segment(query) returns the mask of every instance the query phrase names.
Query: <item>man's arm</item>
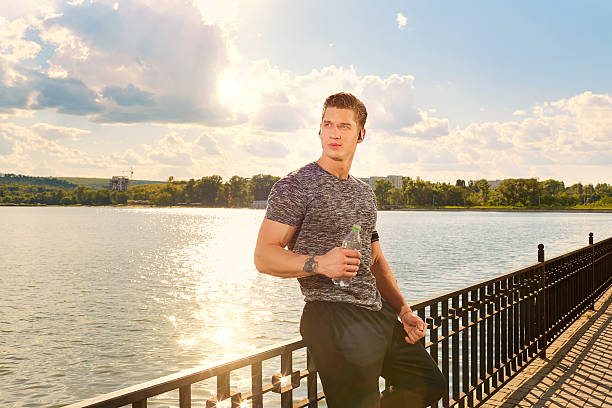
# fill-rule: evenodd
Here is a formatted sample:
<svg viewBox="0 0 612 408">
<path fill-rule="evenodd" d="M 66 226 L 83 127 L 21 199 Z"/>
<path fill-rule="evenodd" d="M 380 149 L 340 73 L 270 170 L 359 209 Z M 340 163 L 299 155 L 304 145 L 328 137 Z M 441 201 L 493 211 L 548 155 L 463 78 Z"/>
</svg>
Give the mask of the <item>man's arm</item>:
<svg viewBox="0 0 612 408">
<path fill-rule="evenodd" d="M 420 339 L 424 337 L 426 325 L 419 317 L 413 314 L 411 310 L 400 291 L 396 280 L 387 261 L 382 253 L 379 240 L 372 243 L 372 256 L 371 271 L 375 278 L 377 287 L 383 299 L 390 304 L 401 320 L 407 335 L 406 341 L 414 344 Z"/>
<path fill-rule="evenodd" d="M 265 218 L 260 228 L 254 255 L 255 266 L 259 272 L 283 278 L 293 278 L 309 276 L 318 273 L 332 278 L 347 277 L 354 277 L 359 267 L 359 260 L 361 256 L 358 251 L 337 247 L 332 249 L 324 255 L 316 256 L 296 254 L 285 248 L 298 228 Z"/>
</svg>

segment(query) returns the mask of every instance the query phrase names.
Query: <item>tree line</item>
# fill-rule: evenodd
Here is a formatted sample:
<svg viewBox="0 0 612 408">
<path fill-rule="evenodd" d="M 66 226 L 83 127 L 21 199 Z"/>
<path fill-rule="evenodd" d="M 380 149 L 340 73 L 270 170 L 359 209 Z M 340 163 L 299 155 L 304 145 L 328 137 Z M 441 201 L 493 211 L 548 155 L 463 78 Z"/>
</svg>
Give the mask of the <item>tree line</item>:
<svg viewBox="0 0 612 408">
<path fill-rule="evenodd" d="M 5 184 L 15 184 L 36 185 L 43 186 L 60 187 L 65 189 L 69 189 L 76 188 L 78 185 L 63 180 L 51 177 L 45 177 L 29 176 L 18 174 L 14 174 L 8 173 L 0 175 L 0 185 Z"/>
<path fill-rule="evenodd" d="M 612 185 L 605 183 L 584 185 L 579 183 L 566 187 L 562 181 L 552 180 L 539 181 L 535 178 L 504 179 L 495 189 L 485 180 L 457 180 L 455 184 L 425 181 L 419 178 L 404 177 L 402 188 L 397 188 L 387 179 L 376 180 L 374 190 L 379 208 L 495 207 L 530 208 L 569 208 L 577 206 L 596 207 L 612 207 Z M 189 205 L 207 207 L 251 207 L 254 200 L 266 200 L 272 187 L 279 177 L 261 174 L 246 178 L 234 176 L 225 182 L 219 174 L 186 181 L 177 181 L 171 176 L 166 183 L 131 186 L 125 193 L 102 188 L 95 190 L 85 186 L 66 188 L 50 185 L 31 185 L 20 183 L 0 183 L 0 204 L 93 205 L 110 205 L 140 203 L 160 206 Z"/>
<path fill-rule="evenodd" d="M 513 178 L 502 180 L 498 186 L 493 188 L 488 181 L 484 179 L 467 181 L 458 178 L 455 184 L 425 181 L 419 178 L 413 179 L 406 177 L 403 181 L 403 189 L 395 188 L 391 181 L 384 179 L 376 180 L 374 190 L 379 208 L 443 207 L 497 207 L 532 208 L 542 207 L 549 208 L 567 208 L 581 205 L 593 207 L 612 207 L 612 185 L 601 183 L 595 185 L 578 183 L 565 187 L 564 182 L 551 179 L 539 182 L 537 178 Z"/>
<path fill-rule="evenodd" d="M 187 205 L 194 205 L 208 207 L 250 207 L 254 200 L 266 200 L 272 187 L 279 177 L 259 174 L 247 179 L 239 176 L 233 176 L 225 183 L 220 175 L 216 175 L 203 177 L 199 179 L 191 179 L 187 181 L 176 181 L 171 176 L 166 183 L 150 184 L 133 186 L 124 192 L 106 189 L 94 189 L 84 186 L 79 186 L 75 188 L 63 188 L 50 185 L 30 185 L 22 183 L 0 184 L 0 203 L 4 204 L 87 205 L 108 205 L 127 204 L 131 201 L 140 202 L 158 206 Z"/>
</svg>

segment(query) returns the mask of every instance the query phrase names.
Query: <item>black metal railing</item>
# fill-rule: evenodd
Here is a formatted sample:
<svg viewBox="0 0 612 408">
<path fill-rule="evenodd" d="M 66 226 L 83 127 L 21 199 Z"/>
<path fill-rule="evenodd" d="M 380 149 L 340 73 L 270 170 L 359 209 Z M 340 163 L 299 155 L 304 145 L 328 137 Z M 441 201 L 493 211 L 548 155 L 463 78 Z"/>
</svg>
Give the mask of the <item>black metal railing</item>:
<svg viewBox="0 0 612 408">
<path fill-rule="evenodd" d="M 542 243 L 538 248 L 538 263 L 520 270 L 413 304 L 412 309 L 428 323 L 428 333 L 422 341 L 449 381 L 449 393 L 441 400 L 444 407 L 476 406 L 486 399 L 535 358 L 546 356 L 546 347 L 586 310 L 594 307 L 595 302 L 612 283 L 612 237 L 594 244 L 591 232 L 588 246 L 546 261 Z M 318 390 L 317 373 L 303 342 L 298 339 L 290 342 L 266 348 L 254 354 L 209 368 L 188 370 L 74 404 L 67 408 L 119 407 L 131 404 L 133 408 L 147 407 L 147 399 L 179 389 L 177 405 L 181 408 L 190 408 L 192 404 L 192 385 L 208 379 L 216 379 L 216 390 L 213 396 L 205 399 L 205 407 L 263 407 L 268 400 L 266 395 L 280 395 L 273 403 L 282 407 L 317 407 L 318 401 L 324 399 L 324 394 Z M 238 390 L 231 382 L 231 372 L 251 367 L 251 390 Z M 264 381 L 262 365 L 280 357 L 280 370 L 269 377 L 269 382 Z M 298 369 L 294 368 L 293 359 L 305 366 Z M 385 396 L 394 391 L 387 389 L 383 394 L 383 407 L 385 407 Z M 305 378 L 306 388 L 300 387 Z"/>
</svg>

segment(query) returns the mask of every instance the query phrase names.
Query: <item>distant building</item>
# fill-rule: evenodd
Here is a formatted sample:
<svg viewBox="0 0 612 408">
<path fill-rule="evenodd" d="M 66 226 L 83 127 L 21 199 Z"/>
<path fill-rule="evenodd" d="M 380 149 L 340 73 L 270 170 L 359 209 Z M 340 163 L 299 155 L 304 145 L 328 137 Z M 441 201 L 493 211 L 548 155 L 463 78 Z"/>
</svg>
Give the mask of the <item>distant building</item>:
<svg viewBox="0 0 612 408">
<path fill-rule="evenodd" d="M 487 182 L 490 186 L 490 188 L 497 188 L 500 184 L 502 180 L 487 180 Z"/>
<path fill-rule="evenodd" d="M 127 191 L 128 187 L 129 189 L 130 180 L 128 177 L 120 176 L 113 176 L 111 180 L 110 179 L 110 184 L 109 186 L 110 190 L 114 190 L 122 192 Z"/>
<path fill-rule="evenodd" d="M 369 184 L 372 189 L 373 189 L 377 180 L 381 179 L 385 179 L 391 181 L 394 187 L 394 188 L 401 189 L 403 188 L 403 176 L 395 175 L 389 175 L 385 177 L 381 176 L 371 176 L 368 178 L 361 178 L 361 180 Z"/>
<path fill-rule="evenodd" d="M 255 200 L 254 202 L 253 200 L 252 208 L 264 208 L 264 210 L 267 206 L 267 200 Z"/>
</svg>

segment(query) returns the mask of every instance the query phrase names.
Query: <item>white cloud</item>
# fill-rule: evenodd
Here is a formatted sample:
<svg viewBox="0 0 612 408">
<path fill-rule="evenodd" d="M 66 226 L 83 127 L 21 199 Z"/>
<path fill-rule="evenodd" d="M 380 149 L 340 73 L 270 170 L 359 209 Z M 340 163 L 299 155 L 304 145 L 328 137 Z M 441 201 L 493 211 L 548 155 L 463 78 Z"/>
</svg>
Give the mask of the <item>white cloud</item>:
<svg viewBox="0 0 612 408">
<path fill-rule="evenodd" d="M 79 140 L 79 136 L 82 135 L 92 133 L 88 130 L 59 126 L 54 125 L 46 123 L 37 123 L 31 127 L 37 134 L 46 139 L 54 140 L 65 139 L 69 139 L 75 141 Z"/>
<path fill-rule="evenodd" d="M 132 149 L 127 149 L 123 154 L 119 154 L 114 156 L 115 160 L 119 163 L 126 165 L 139 165 L 152 164 L 139 154 Z"/>
<path fill-rule="evenodd" d="M 527 114 L 526 111 L 522 110 L 515 110 L 513 113 L 514 116 L 525 116 Z"/>
<path fill-rule="evenodd" d="M 234 77 L 238 91 L 226 103 L 249 115 L 252 123 L 264 130 L 277 131 L 286 131 L 306 127 L 316 128 L 321 118 L 321 107 L 326 96 L 342 91 L 354 93 L 364 102 L 368 110 L 368 120 L 365 127 L 379 129 L 399 129 L 410 126 L 419 121 L 421 117 L 414 101 L 414 76 L 393 74 L 385 78 L 377 76 L 359 76 L 353 67 L 347 68 L 331 66 L 318 70 L 313 70 L 305 75 L 296 75 L 269 65 L 268 61 L 256 61 L 242 78 Z"/>
<path fill-rule="evenodd" d="M 1 132 L 0 135 L 0 156 L 6 156 L 10 155 L 13 151 L 13 142 L 7 137 L 5 137 Z"/>
<path fill-rule="evenodd" d="M 396 17 L 397 25 L 400 30 L 403 30 L 405 27 L 407 23 L 407 18 L 401 13 L 397 13 Z"/>
<path fill-rule="evenodd" d="M 545 150 L 548 145 L 554 142 L 553 139 L 555 135 L 549 123 L 545 121 L 532 118 L 528 118 L 523 121 L 518 128 L 513 136 L 514 146 L 517 150 Z"/>
<path fill-rule="evenodd" d="M 214 139 L 209 135 L 203 134 L 198 137 L 195 143 L 197 145 L 202 146 L 205 150 L 207 154 L 215 156 L 221 154 L 221 150 L 218 144 L 215 139 Z"/>
<path fill-rule="evenodd" d="M 571 98 L 557 101 L 550 105 L 562 112 L 566 112 L 575 117 L 575 125 L 583 141 L 598 144 L 609 146 L 612 144 L 612 96 L 604 94 L 594 94 L 590 92 L 585 92 Z"/>
<path fill-rule="evenodd" d="M 254 139 L 246 141 L 243 145 L 243 149 L 249 153 L 255 156 L 263 158 L 275 158 L 273 159 L 283 158 L 288 155 L 289 151 L 286 146 L 282 143 L 278 141 L 274 140 L 252 140 Z"/>
<path fill-rule="evenodd" d="M 378 151 L 377 152 L 380 156 L 384 157 L 393 163 L 398 163 L 405 164 L 415 162 L 418 160 L 418 152 L 422 149 L 418 144 L 410 143 L 401 140 L 397 140 L 386 143 L 382 143 L 377 146 Z"/>
<path fill-rule="evenodd" d="M 229 67 L 232 45 L 219 25 L 204 23 L 199 9 L 189 3 L 177 0 L 161 7 L 148 4 L 148 0 L 122 3 L 119 11 L 117 2 L 103 1 L 63 4 L 54 17 L 29 21 L 18 19 L 11 21 L 0 19 L 0 36 L 2 48 L 0 75 L 8 87 L 0 92 L 8 96 L 0 108 L 13 109 L 28 107 L 27 101 L 34 91 L 41 94 L 30 107 L 36 109 L 47 107 L 57 108 L 59 112 L 91 116 L 94 121 L 127 123 L 148 122 L 177 123 L 204 123 L 214 125 L 227 125 L 244 120 L 219 103 L 217 92 L 217 76 Z M 26 60 L 35 60 L 39 66 L 24 65 Z M 72 86 L 72 93 L 60 91 Z M 23 39 L 27 30 L 29 40 Z M 42 55 L 51 55 L 44 61 Z"/>
<path fill-rule="evenodd" d="M 4 1 L 0 2 L 0 16 L 4 16 L 6 19 L 11 20 L 27 17 L 32 19 L 32 16 L 45 17 L 54 14 L 57 7 L 60 4 L 61 0 L 20 0 L 18 1 Z"/>
<path fill-rule="evenodd" d="M 34 127 L 30 128 L 9 123 L 0 123 L 0 134 L 13 142 L 13 150 L 8 159 L 3 160 L 5 166 L 9 167 L 10 172 L 20 172 L 26 174 L 36 168 L 34 164 L 43 162 L 54 163 L 56 169 L 67 168 L 77 168 L 102 169 L 108 166 L 108 159 L 102 155 L 94 157 L 81 150 L 64 146 L 57 141 L 47 139 L 40 136 Z"/>
<path fill-rule="evenodd" d="M 401 133 L 411 138 L 430 140 L 436 139 L 448 135 L 450 127 L 448 119 L 444 118 L 442 119 L 431 117 L 431 118 L 424 112 L 420 121 L 409 127 L 404 128 Z"/>
<path fill-rule="evenodd" d="M 255 117 L 253 121 L 254 125 L 270 131 L 277 132 L 295 131 L 304 127 L 307 126 L 308 121 L 304 117 L 304 110 L 302 107 L 289 103 L 271 103 L 269 104 L 264 104 Z"/>
<path fill-rule="evenodd" d="M 166 165 L 184 167 L 190 167 L 193 163 L 191 155 L 193 147 L 191 143 L 186 142 L 182 136 L 174 131 L 167 134 L 160 139 L 155 146 L 143 146 L 147 151 L 147 157 L 151 162 Z"/>
</svg>

